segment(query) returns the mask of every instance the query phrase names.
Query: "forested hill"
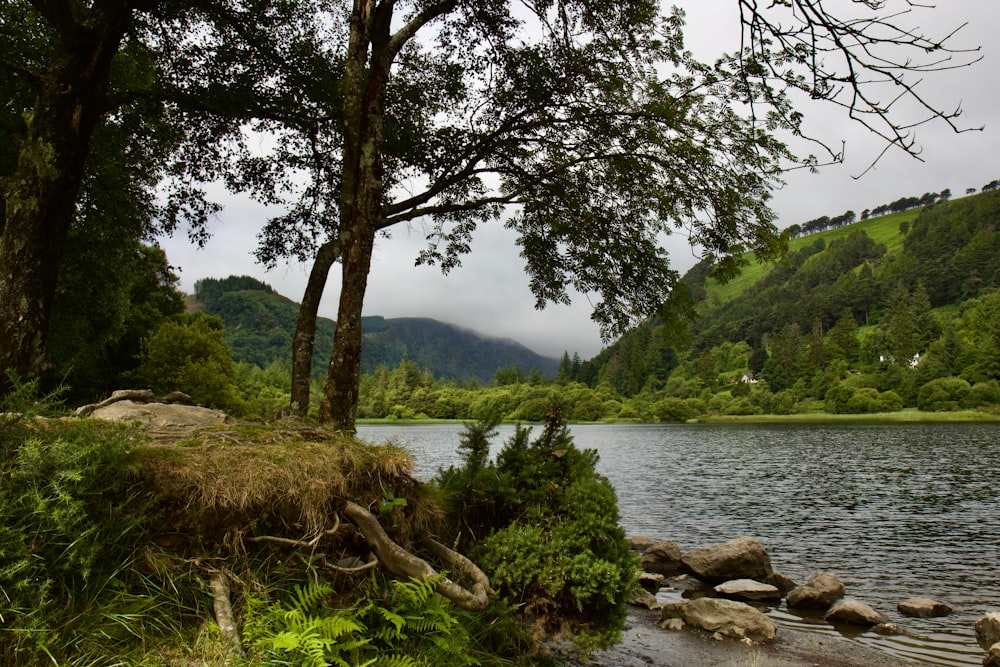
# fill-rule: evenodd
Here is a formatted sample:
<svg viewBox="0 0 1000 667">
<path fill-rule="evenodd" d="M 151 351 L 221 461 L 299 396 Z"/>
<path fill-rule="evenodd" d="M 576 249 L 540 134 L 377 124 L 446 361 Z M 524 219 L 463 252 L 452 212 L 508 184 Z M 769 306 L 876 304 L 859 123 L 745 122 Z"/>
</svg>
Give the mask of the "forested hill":
<svg viewBox="0 0 1000 667">
<path fill-rule="evenodd" d="M 825 399 L 830 388 L 854 373 L 853 385 L 867 383 L 874 389 L 899 393 L 907 405 L 913 402 L 920 387 L 933 379 L 956 377 L 973 384 L 1000 380 L 1000 291 L 1000 191 L 992 191 L 879 217 L 791 239 L 786 261 L 761 266 L 751 260 L 740 277 L 724 286 L 710 278 L 711 266 L 704 263 L 693 268 L 683 279 L 698 302 L 698 317 L 688 329 L 689 341 L 665 340 L 657 321 L 647 322 L 583 365 L 576 379 L 589 383 L 606 382 L 626 396 L 664 388 L 673 396 L 693 396 L 753 372 L 775 393 L 791 389 L 795 401 Z M 891 367 L 906 369 L 908 373 L 891 375 Z"/>
<path fill-rule="evenodd" d="M 426 318 L 387 318 L 373 316 L 362 318 L 363 342 L 362 373 L 371 373 L 382 363 L 394 369 L 405 357 L 438 378 L 485 384 L 493 379 L 498 369 L 519 367 L 526 375 L 535 369 L 547 377 L 553 377 L 558 370 L 559 360 L 543 357 L 513 340 L 490 337 L 458 326 Z M 232 350 L 234 360 L 265 368 L 274 361 L 290 359 L 291 343 L 298 311 L 297 303 L 277 293 L 268 285 L 250 277 L 233 276 L 223 279 L 206 278 L 196 283 L 192 306 L 222 319 L 225 325 L 226 340 Z M 335 321 L 318 317 L 313 365 L 314 375 L 321 376 L 325 371 L 332 345 Z"/>
</svg>

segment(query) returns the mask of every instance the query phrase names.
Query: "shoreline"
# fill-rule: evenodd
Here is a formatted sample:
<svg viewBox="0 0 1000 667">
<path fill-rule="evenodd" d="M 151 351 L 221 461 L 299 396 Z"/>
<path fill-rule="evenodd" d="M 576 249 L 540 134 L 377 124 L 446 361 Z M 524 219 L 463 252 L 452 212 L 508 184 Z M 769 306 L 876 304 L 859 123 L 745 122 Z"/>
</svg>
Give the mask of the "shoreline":
<svg viewBox="0 0 1000 667">
<path fill-rule="evenodd" d="M 784 415 L 776 414 L 746 415 L 714 415 L 697 417 L 684 422 L 643 421 L 630 419 L 591 421 L 569 421 L 567 426 L 582 425 L 654 425 L 669 426 L 683 423 L 691 425 L 708 424 L 848 424 L 923 424 L 1000 423 L 1000 413 L 967 410 L 948 412 L 924 412 L 912 409 L 888 413 L 854 414 L 841 414 L 820 412 L 797 413 Z M 363 418 L 357 420 L 357 425 L 374 426 L 413 426 L 443 424 L 463 424 L 472 422 L 476 419 L 411 419 Z M 542 422 L 503 421 L 502 424 L 538 424 Z"/>
<path fill-rule="evenodd" d="M 779 625 L 777 637 L 773 642 L 747 644 L 734 640 L 714 640 L 706 635 L 688 630 L 672 631 L 659 628 L 660 611 L 630 607 L 622 639 L 611 648 L 595 652 L 584 662 L 565 662 L 566 667 L 918 667 L 928 663 L 904 661 L 886 653 L 851 641 L 847 638 L 803 631 Z"/>
</svg>

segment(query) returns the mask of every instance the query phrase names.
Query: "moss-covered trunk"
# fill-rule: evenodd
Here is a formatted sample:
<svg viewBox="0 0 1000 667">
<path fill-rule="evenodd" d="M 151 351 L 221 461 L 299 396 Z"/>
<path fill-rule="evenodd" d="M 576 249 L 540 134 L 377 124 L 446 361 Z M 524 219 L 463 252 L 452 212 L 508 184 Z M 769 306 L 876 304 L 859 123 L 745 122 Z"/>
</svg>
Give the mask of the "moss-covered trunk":
<svg viewBox="0 0 1000 667">
<path fill-rule="evenodd" d="M 12 371 L 24 379 L 38 378 L 51 368 L 46 349 L 48 323 L 65 242 L 75 210 L 93 130 L 107 109 L 106 97 L 110 67 L 130 20 L 130 11 L 126 3 L 95 3 L 95 8 L 79 18 L 71 8 L 49 8 L 45 15 L 58 33 L 58 42 L 45 75 L 40 79 L 36 106 L 25 118 L 25 129 L 15 171 L 2 183 L 6 220 L 0 242 L 0 394 L 10 390 L 6 371 Z"/>
</svg>

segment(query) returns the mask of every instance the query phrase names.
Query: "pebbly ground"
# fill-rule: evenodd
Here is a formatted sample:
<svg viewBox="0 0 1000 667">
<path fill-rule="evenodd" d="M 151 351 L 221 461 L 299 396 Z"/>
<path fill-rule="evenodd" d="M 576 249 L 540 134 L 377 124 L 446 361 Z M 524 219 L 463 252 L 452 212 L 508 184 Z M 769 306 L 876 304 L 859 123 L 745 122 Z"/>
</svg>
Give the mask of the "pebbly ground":
<svg viewBox="0 0 1000 667">
<path fill-rule="evenodd" d="M 747 645 L 733 640 L 717 641 L 706 636 L 688 631 L 671 631 L 660 628 L 658 624 L 660 612 L 631 608 L 621 643 L 609 649 L 595 653 L 588 662 L 569 662 L 567 667 L 916 667 L 920 663 L 905 662 L 839 637 L 832 637 L 779 626 L 777 639 L 770 643 Z"/>
</svg>

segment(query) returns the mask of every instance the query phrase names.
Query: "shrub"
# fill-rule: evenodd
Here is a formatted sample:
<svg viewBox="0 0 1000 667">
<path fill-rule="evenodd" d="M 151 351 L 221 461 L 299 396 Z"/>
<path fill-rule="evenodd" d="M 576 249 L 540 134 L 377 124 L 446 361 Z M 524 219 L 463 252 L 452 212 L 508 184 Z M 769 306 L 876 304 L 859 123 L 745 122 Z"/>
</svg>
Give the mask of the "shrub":
<svg viewBox="0 0 1000 667">
<path fill-rule="evenodd" d="M 125 654 L 122 646 L 141 641 L 158 632 L 173 632 L 183 617 L 179 595 L 158 597 L 155 579 L 135 566 L 135 557 L 147 541 L 150 516 L 146 513 L 150 505 L 135 494 L 131 485 L 133 432 L 125 428 L 77 420 L 28 421 L 7 417 L 0 421 L 0 584 L 3 631 L 0 635 L 0 664 L 52 664 L 89 654 L 93 664 L 107 664 L 110 656 Z M 0 403 L 0 413 L 38 411 L 37 401 L 15 406 L 10 400 L 25 396 L 17 392 Z"/>
<path fill-rule="evenodd" d="M 607 479 L 596 473 L 597 454 L 592 450 L 577 450 L 559 411 L 552 411 L 540 436 L 531 442 L 530 430 L 519 426 L 492 463 L 487 463 L 485 450 L 494 424 L 469 425 L 463 437 L 463 467 L 440 471 L 438 481 L 450 498 L 455 512 L 461 519 L 462 534 L 458 536 L 461 544 L 491 577 L 491 582 L 505 600 L 518 605 L 535 620 L 551 628 L 569 626 L 603 644 L 619 634 L 625 615 L 624 603 L 634 581 L 637 564 L 620 529 L 616 495 Z"/>
<path fill-rule="evenodd" d="M 962 402 L 961 407 L 972 409 L 984 407 L 993 406 L 1000 404 L 1000 385 L 995 380 L 987 382 L 978 382 L 971 387 L 969 392 Z"/>
<path fill-rule="evenodd" d="M 210 407 L 237 412 L 241 411 L 235 388 L 236 372 L 230 351 L 224 340 L 221 320 L 198 314 L 164 322 L 149 338 L 144 340 L 138 374 L 154 391 L 161 394 L 176 390 L 188 393 L 196 403 Z"/>
<path fill-rule="evenodd" d="M 677 422 L 683 422 L 696 417 L 701 414 L 692 403 L 693 398 L 687 400 L 674 397 L 668 397 L 653 404 L 652 408 L 654 416 L 660 421 Z"/>
<path fill-rule="evenodd" d="M 960 378 L 949 377 L 932 380 L 921 387 L 917 397 L 917 406 L 920 410 L 929 411 L 949 411 L 958 409 L 970 393 L 971 387 L 968 382 Z"/>
</svg>

